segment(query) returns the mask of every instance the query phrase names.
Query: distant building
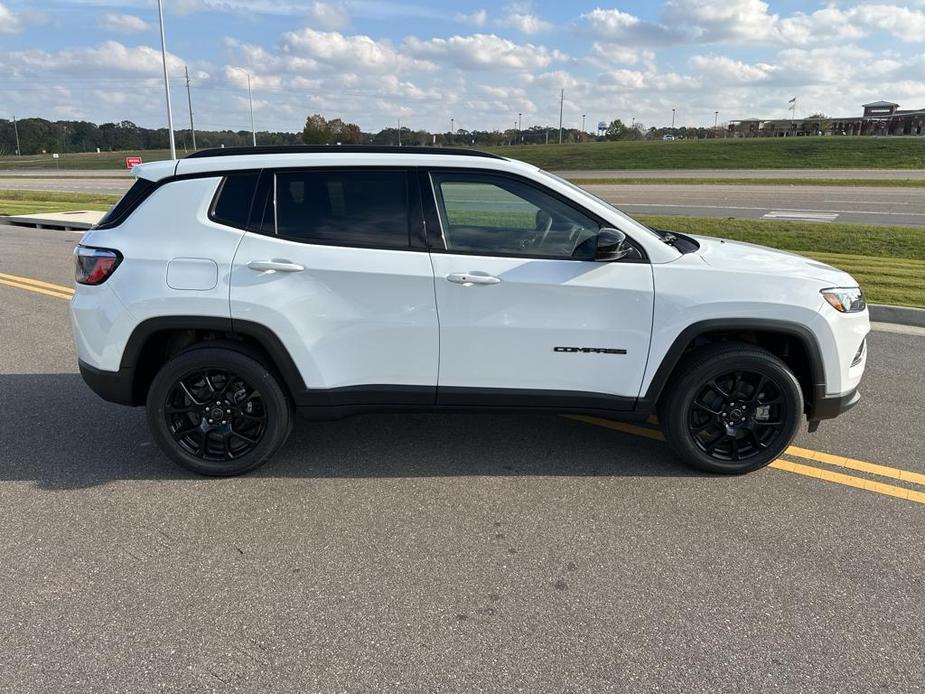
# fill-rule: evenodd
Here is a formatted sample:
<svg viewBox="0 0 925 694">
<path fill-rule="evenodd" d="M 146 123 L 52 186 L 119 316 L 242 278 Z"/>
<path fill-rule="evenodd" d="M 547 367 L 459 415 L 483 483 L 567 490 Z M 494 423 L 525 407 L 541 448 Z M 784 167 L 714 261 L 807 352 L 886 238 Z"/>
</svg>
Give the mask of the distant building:
<svg viewBox="0 0 925 694">
<path fill-rule="evenodd" d="M 824 135 L 925 135 L 925 109 L 912 109 L 900 110 L 898 104 L 886 101 L 877 101 L 863 105 L 862 116 L 790 119 L 762 119 L 752 118 L 730 121 L 728 128 L 731 135 L 738 137 L 770 137 Z"/>
</svg>

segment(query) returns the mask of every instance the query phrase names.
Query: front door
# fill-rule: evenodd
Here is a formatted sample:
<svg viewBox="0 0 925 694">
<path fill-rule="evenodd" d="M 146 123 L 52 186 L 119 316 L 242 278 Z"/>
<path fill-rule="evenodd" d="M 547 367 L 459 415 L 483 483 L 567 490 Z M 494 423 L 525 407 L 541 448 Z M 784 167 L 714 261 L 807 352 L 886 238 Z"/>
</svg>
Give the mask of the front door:
<svg viewBox="0 0 925 694">
<path fill-rule="evenodd" d="M 572 406 L 578 408 L 631 409 L 639 392 L 646 364 L 653 311 L 653 277 L 650 265 L 640 257 L 614 262 L 593 261 L 600 221 L 540 185 L 521 178 L 487 172 L 431 171 L 431 183 L 439 217 L 442 249 L 432 252 L 440 330 L 440 358 L 438 402 L 445 404 L 531 406 L 535 405 Z"/>
<path fill-rule="evenodd" d="M 289 351 L 308 390 L 297 398 L 302 405 L 367 405 L 381 403 L 434 404 L 438 354 L 438 333 L 431 262 L 425 249 L 412 250 L 409 236 L 420 221 L 417 183 L 405 170 L 370 169 L 288 170 L 266 173 L 254 207 L 266 210 L 257 214 L 257 228 L 245 234 L 237 251 L 232 268 L 231 319 L 257 322 L 273 331 Z"/>
</svg>

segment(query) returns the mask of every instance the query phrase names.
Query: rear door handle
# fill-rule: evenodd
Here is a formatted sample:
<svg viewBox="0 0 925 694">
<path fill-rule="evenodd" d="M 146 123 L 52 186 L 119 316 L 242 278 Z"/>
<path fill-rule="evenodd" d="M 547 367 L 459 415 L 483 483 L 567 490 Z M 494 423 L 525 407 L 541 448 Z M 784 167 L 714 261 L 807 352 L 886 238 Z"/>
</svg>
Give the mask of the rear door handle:
<svg viewBox="0 0 925 694">
<path fill-rule="evenodd" d="M 253 260 L 246 265 L 250 270 L 259 271 L 298 272 L 304 271 L 305 267 L 301 265 L 284 259 L 274 259 L 270 260 Z"/>
<path fill-rule="evenodd" d="M 464 273 L 451 273 L 445 278 L 450 282 L 464 286 L 483 285 L 493 285 L 501 283 L 501 279 L 497 277 L 484 274 Z"/>
</svg>

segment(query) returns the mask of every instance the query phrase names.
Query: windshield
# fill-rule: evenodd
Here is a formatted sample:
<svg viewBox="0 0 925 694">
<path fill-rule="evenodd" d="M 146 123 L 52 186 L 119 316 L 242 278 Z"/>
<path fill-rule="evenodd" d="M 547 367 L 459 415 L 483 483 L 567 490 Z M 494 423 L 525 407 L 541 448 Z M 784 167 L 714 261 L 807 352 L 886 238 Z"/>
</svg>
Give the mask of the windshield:
<svg viewBox="0 0 925 694">
<path fill-rule="evenodd" d="M 637 230 L 644 232 L 661 241 L 664 241 L 663 237 L 640 222 L 630 217 L 610 203 L 592 194 L 586 190 L 569 181 L 568 180 L 544 170 L 539 170 L 540 173 L 568 187 L 580 195 L 598 203 L 605 205 L 611 209 L 623 220 L 619 230 L 626 232 L 630 232 Z"/>
</svg>

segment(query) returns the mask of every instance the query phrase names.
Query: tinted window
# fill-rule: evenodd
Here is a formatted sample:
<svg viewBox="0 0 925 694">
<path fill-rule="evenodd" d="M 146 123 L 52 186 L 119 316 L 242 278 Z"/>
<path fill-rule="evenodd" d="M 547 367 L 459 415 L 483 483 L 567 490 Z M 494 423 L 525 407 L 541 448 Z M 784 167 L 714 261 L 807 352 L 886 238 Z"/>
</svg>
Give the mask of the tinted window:
<svg viewBox="0 0 925 694">
<path fill-rule="evenodd" d="M 472 252 L 488 255 L 557 257 L 584 259 L 593 259 L 599 226 L 594 220 L 537 187 L 509 178 L 487 174 L 451 173 L 433 173 L 433 180 L 442 219 L 447 251 Z"/>
<path fill-rule="evenodd" d="M 214 221 L 227 225 L 244 229 L 247 225 L 258 176 L 257 172 L 226 175 L 222 183 L 213 206 L 211 217 Z"/>
<path fill-rule="evenodd" d="M 311 243 L 394 248 L 407 248 L 409 244 L 409 212 L 407 175 L 402 171 L 359 171 L 337 170 L 322 171 L 281 172 L 276 174 L 276 231 L 279 236 Z"/>
<path fill-rule="evenodd" d="M 140 204 L 157 185 L 155 182 L 139 177 L 124 196 L 98 221 L 97 228 L 110 228 L 119 224 Z"/>
</svg>

